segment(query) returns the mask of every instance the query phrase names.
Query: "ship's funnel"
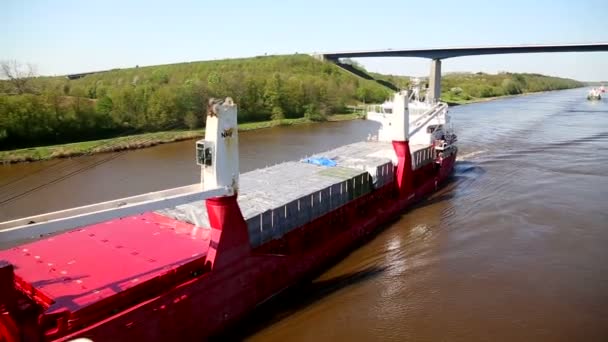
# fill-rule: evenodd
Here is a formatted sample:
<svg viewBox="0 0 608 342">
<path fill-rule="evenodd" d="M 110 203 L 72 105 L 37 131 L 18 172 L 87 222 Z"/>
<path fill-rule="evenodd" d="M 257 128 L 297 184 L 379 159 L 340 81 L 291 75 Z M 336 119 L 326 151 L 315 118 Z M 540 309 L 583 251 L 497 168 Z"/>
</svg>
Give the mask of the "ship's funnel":
<svg viewBox="0 0 608 342">
<path fill-rule="evenodd" d="M 208 190 L 218 188 L 226 188 L 229 196 L 238 192 L 239 166 L 238 135 L 237 118 L 237 106 L 230 97 L 224 100 L 210 99 L 208 104 L 208 108 L 206 122 L 205 139 L 197 142 L 197 163 L 202 166 L 202 181 L 204 190 Z"/>
</svg>

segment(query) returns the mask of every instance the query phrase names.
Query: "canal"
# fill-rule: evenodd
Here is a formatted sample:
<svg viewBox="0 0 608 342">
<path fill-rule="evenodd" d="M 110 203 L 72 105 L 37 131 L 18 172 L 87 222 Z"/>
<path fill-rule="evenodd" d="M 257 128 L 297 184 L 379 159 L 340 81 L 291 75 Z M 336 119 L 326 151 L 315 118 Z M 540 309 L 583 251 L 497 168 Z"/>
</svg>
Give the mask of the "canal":
<svg viewBox="0 0 608 342">
<path fill-rule="evenodd" d="M 608 341 L 608 101 L 592 102 L 586 100 L 586 88 L 517 97 L 451 108 L 451 112 L 459 137 L 460 155 L 453 178 L 442 190 L 406 213 L 396 222 L 308 284 L 262 308 L 263 313 L 235 328 L 234 336 L 253 341 L 391 340 L 396 341 L 539 341 Z M 194 161 L 193 141 L 186 141 L 129 152 L 0 167 L 0 221 L 198 182 L 200 172 Z M 241 172 L 288 160 L 292 160 L 363 139 L 377 129 L 372 122 L 356 121 L 274 128 L 240 134 Z"/>
</svg>

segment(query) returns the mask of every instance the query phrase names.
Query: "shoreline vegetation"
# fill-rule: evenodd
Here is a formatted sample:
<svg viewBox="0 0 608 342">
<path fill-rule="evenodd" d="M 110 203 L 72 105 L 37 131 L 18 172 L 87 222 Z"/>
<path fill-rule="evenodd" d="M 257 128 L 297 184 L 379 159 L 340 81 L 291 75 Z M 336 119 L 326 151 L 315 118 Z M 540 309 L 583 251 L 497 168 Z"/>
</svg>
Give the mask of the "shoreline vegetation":
<svg viewBox="0 0 608 342">
<path fill-rule="evenodd" d="M 6 151 L 0 151 L 0 165 L 17 163 L 41 161 L 64 158 L 140 149 L 168 143 L 204 138 L 204 129 L 193 130 L 164 131 L 123 136 L 113 138 L 81 142 L 28 148 Z M 323 121 L 316 121 L 304 118 L 274 120 L 255 122 L 242 123 L 238 125 L 240 132 L 250 131 L 275 127 L 281 127 L 305 124 L 314 124 L 328 122 L 335 122 L 365 119 L 364 114 L 359 113 L 332 114 Z M 553 90 L 531 92 L 514 95 L 507 95 L 484 98 L 480 98 L 457 102 L 447 102 L 451 106 L 455 106 L 487 102 L 502 99 L 549 92 Z"/>
<path fill-rule="evenodd" d="M 43 160 L 143 148 L 159 144 L 202 137 L 208 98 L 223 98 L 230 95 L 239 106 L 239 127 L 240 131 L 285 125 L 352 119 L 362 116 L 351 111 L 365 104 L 382 103 L 392 92 L 387 85 L 393 88 L 408 88 L 410 77 L 368 73 L 369 77 L 362 78 L 330 62 L 323 62 L 307 55 L 268 56 L 119 69 L 66 77 L 29 77 L 0 79 L 0 164 Z M 442 78 L 442 100 L 452 105 L 479 102 L 506 96 L 582 87 L 583 83 L 573 80 L 536 74 L 518 74 L 502 72 L 497 74 L 475 73 L 447 73 Z M 359 74 L 368 72 L 362 67 L 355 65 Z"/>
<path fill-rule="evenodd" d="M 488 97 L 480 98 L 476 98 L 468 100 L 459 100 L 453 101 L 445 100 L 442 96 L 441 101 L 445 102 L 451 107 L 463 105 L 481 103 L 493 101 L 502 99 L 506 99 L 537 94 L 548 93 L 553 91 L 566 90 L 564 89 L 558 89 L 554 90 L 545 90 L 530 92 L 526 92 L 518 94 L 510 95 L 504 95 Z"/>
</svg>

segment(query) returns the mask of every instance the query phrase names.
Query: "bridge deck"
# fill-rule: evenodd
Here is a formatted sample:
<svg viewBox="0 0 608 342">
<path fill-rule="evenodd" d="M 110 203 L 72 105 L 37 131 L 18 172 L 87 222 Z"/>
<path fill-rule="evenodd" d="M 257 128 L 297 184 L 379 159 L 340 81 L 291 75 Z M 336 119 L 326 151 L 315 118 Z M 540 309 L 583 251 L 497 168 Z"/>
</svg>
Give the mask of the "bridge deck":
<svg viewBox="0 0 608 342">
<path fill-rule="evenodd" d="M 608 51 L 608 42 L 600 43 L 574 44 L 542 45 L 527 45 L 493 46 L 463 47 L 420 49 L 402 49 L 347 51 L 322 53 L 320 55 L 327 59 L 334 60 L 342 58 L 381 57 L 418 57 L 434 59 L 442 59 L 455 57 L 479 55 L 505 54 L 528 53 L 544 53 L 567 52 L 593 52 Z"/>
</svg>

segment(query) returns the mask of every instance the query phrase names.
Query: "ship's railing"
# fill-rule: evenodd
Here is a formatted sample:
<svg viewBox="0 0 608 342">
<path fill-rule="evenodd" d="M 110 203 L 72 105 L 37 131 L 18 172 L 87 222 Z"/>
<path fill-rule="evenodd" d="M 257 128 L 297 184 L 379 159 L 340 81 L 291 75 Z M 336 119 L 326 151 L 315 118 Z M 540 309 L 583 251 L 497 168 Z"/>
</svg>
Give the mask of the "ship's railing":
<svg viewBox="0 0 608 342">
<path fill-rule="evenodd" d="M 368 171 L 363 171 L 349 178 L 303 196 L 280 206 L 269 209 L 246 220 L 251 244 L 254 248 L 273 239 L 279 238 L 294 229 L 302 226 L 364 195 L 393 181 L 394 169 L 392 162 L 388 162 L 376 167 L 374 177 Z"/>
<path fill-rule="evenodd" d="M 195 201 L 221 196 L 228 194 L 228 189 L 220 188 L 202 191 L 201 183 L 192 185 L 134 196 L 90 205 L 42 214 L 0 223 L 0 241 L 5 242 L 31 238 L 68 230 L 109 220 L 177 206 Z"/>
<path fill-rule="evenodd" d="M 373 105 L 368 105 L 366 108 L 366 112 L 369 113 L 388 114 L 392 114 L 392 107 L 386 107 L 381 104 L 377 104 Z"/>
<path fill-rule="evenodd" d="M 410 137 L 416 133 L 429 122 L 435 117 L 440 114 L 445 113 L 448 107 L 446 103 L 438 103 L 424 114 L 417 118 L 417 119 L 410 123 L 410 127 L 414 127 L 414 129 L 410 131 Z"/>
<path fill-rule="evenodd" d="M 417 150 L 412 153 L 412 169 L 415 170 L 434 161 L 435 157 L 433 152 L 434 152 L 433 146 L 429 146 L 422 149 Z"/>
</svg>

